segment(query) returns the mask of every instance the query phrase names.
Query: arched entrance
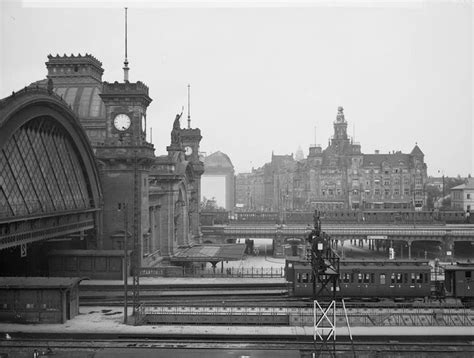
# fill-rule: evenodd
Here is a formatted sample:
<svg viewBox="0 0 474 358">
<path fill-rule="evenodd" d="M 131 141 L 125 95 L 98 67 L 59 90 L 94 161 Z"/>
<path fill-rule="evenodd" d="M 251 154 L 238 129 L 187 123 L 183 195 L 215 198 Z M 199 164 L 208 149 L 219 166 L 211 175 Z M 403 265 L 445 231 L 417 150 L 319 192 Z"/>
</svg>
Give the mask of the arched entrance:
<svg viewBox="0 0 474 358">
<path fill-rule="evenodd" d="M 101 245 L 99 240 L 101 231 L 100 206 L 102 194 L 93 152 L 88 140 L 75 115 L 62 99 L 50 90 L 29 87 L 0 101 L 0 270 L 1 274 L 41 274 L 47 271 L 47 251 L 53 248 L 68 246 L 86 248 L 95 248 Z"/>
</svg>

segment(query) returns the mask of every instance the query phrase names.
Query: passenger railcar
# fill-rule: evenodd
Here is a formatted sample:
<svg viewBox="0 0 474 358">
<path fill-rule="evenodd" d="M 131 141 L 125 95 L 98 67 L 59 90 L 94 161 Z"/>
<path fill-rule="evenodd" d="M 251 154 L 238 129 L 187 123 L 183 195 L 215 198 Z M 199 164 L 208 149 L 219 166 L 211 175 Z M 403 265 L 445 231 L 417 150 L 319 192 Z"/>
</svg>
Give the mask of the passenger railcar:
<svg viewBox="0 0 474 358">
<path fill-rule="evenodd" d="M 456 265 L 448 265 L 444 267 L 444 272 L 445 276 L 444 285 L 447 297 L 448 296 L 464 299 L 465 301 L 474 302 L 474 263 L 469 262 L 465 263 L 458 262 Z"/>
<path fill-rule="evenodd" d="M 348 298 L 396 298 L 400 297 L 407 298 L 425 297 L 430 296 L 430 267 L 427 260 L 392 260 L 388 261 L 376 260 L 372 261 L 362 260 L 340 260 L 340 296 Z M 298 260 L 291 260 L 286 263 L 287 280 L 292 286 L 292 295 L 299 297 L 312 297 L 313 291 L 313 278 L 311 265 L 308 261 Z M 316 282 L 317 292 L 322 283 Z"/>
</svg>

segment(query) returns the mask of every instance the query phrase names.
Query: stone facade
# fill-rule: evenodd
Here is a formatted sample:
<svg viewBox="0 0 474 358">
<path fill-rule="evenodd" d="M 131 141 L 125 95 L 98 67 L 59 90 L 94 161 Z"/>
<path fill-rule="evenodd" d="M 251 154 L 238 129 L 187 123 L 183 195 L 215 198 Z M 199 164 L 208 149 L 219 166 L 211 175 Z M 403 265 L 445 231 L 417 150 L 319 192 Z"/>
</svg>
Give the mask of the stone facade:
<svg viewBox="0 0 474 358">
<path fill-rule="evenodd" d="M 92 144 L 100 170 L 101 182 L 103 188 L 102 235 L 96 238 L 97 249 L 123 249 L 126 231 L 129 248 L 139 253 L 136 257 L 138 265 L 153 265 L 174 255 L 179 247 L 200 241 L 199 220 L 200 185 L 203 165 L 198 156 L 201 137 L 200 129 L 181 129 L 179 115 L 175 118 L 171 134 L 171 142 L 167 149 L 168 155 L 155 157 L 154 146 L 146 140 L 147 107 L 153 101 L 148 95 L 148 87 L 140 82 L 132 83 L 128 81 L 109 83 L 102 81 L 102 63 L 90 54 L 82 55 L 49 56 L 46 65 L 48 72 L 47 79 L 35 83 L 45 86 L 52 81 L 54 92 L 61 96 L 77 115 Z M 125 118 L 125 124 L 118 126 L 118 116 Z"/>
<path fill-rule="evenodd" d="M 409 154 L 401 152 L 362 154 L 360 145 L 347 136 L 347 124 L 342 107 L 339 107 L 334 125 L 334 134 L 326 148 L 316 145 L 310 147 L 308 156 L 302 160 L 295 160 L 292 155 L 272 155 L 271 162 L 258 169 L 244 175 L 237 175 L 237 185 L 246 186 L 245 190 L 237 190 L 238 195 L 236 201 L 243 209 L 254 210 L 275 210 L 284 211 L 320 209 L 325 210 L 350 209 L 414 209 L 421 210 L 425 205 L 424 185 L 427 179 L 427 171 L 423 153 L 417 144 Z M 263 198 L 259 195 L 253 195 L 254 192 L 263 193 Z M 263 181 L 263 191 L 261 186 Z"/>
</svg>

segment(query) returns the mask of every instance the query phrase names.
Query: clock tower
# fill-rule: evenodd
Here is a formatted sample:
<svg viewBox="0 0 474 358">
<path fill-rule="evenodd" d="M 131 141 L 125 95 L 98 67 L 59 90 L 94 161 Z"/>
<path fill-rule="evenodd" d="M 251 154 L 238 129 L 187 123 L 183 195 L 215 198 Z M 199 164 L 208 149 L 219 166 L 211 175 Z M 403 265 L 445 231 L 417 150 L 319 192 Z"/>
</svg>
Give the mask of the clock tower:
<svg viewBox="0 0 474 358">
<path fill-rule="evenodd" d="M 193 173 L 193 177 L 194 179 L 191 186 L 190 195 L 189 219 L 190 227 L 190 231 L 194 239 L 199 239 L 200 235 L 199 224 L 199 215 L 201 191 L 201 177 L 204 172 L 204 163 L 200 160 L 199 153 L 199 146 L 202 138 L 200 128 L 191 128 L 190 103 L 190 85 L 188 85 L 188 112 L 187 121 L 188 125 L 187 128 L 180 129 L 180 136 L 182 145 L 184 149 L 185 160 L 188 161 Z"/>
<path fill-rule="evenodd" d="M 103 231 L 104 235 L 104 249 L 123 249 L 125 229 L 129 233 L 128 245 L 129 249 L 134 251 L 135 264 L 140 266 L 145 251 L 149 241 L 148 178 L 149 172 L 155 158 L 153 144 L 146 142 L 146 110 L 151 101 L 148 87 L 141 82 L 131 83 L 125 80 L 124 83 L 115 82 L 111 83 L 104 82 L 101 97 L 106 109 L 106 135 L 104 145 L 97 147 L 96 156 L 100 163 L 104 197 Z M 129 226 L 125 228 L 125 215 L 127 215 Z"/>
</svg>

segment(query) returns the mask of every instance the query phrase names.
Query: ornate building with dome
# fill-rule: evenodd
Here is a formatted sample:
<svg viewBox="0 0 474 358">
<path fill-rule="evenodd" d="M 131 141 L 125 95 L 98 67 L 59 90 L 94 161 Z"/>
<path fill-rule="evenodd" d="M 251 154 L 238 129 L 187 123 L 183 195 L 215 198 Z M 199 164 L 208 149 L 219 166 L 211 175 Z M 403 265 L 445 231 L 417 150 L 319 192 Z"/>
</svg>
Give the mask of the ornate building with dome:
<svg viewBox="0 0 474 358">
<path fill-rule="evenodd" d="M 129 248 L 139 253 L 138 262 L 140 266 L 152 265 L 159 261 L 168 259 L 174 255 L 179 247 L 191 245 L 200 241 L 199 220 L 199 206 L 201 182 L 204 166 L 198 155 L 201 133 L 199 128 L 181 128 L 180 115 L 170 121 L 171 139 L 167 149 L 168 155 L 155 156 L 153 144 L 147 141 L 146 129 L 147 108 L 152 101 L 147 86 L 141 82 L 132 83 L 128 81 L 109 83 L 102 81 L 102 63 L 90 54 L 80 55 L 49 55 L 46 64 L 48 72 L 46 79 L 32 83 L 37 86 L 51 86 L 53 91 L 65 101 L 77 116 L 92 145 L 99 171 L 103 193 L 103 207 L 99 235 L 89 234 L 86 247 L 102 250 L 112 250 L 123 249 L 125 234 L 132 239 L 127 240 Z"/>
<path fill-rule="evenodd" d="M 321 146 L 310 146 L 308 156 L 302 160 L 298 160 L 291 155 L 272 155 L 271 162 L 266 164 L 262 168 L 254 169 L 251 173 L 239 174 L 236 179 L 237 204 L 246 210 L 308 210 L 317 209 L 324 210 L 357 209 L 389 209 L 393 210 L 414 209 L 421 210 L 425 205 L 424 185 L 427 179 L 427 168 L 422 150 L 416 144 L 410 153 L 394 152 L 386 153 L 362 154 L 360 145 L 347 136 L 347 122 L 345 118 L 343 108 L 339 107 L 334 125 L 334 133 L 327 147 L 323 150 Z"/>
</svg>

